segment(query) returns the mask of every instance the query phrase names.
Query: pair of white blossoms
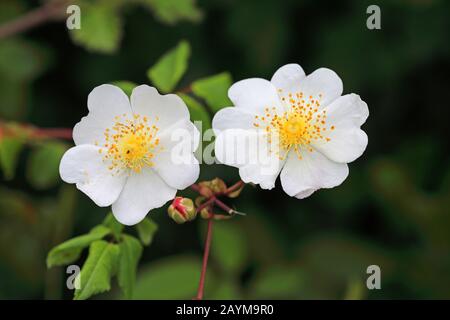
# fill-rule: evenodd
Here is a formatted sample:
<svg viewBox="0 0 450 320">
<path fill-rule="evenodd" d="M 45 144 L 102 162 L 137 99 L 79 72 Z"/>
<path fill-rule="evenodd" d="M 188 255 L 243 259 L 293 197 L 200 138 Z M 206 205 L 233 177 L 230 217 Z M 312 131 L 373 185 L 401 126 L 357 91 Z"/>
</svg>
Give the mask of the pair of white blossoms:
<svg viewBox="0 0 450 320">
<path fill-rule="evenodd" d="M 358 158 L 364 151 L 368 142 L 367 135 L 360 128 L 369 115 L 367 104 L 356 94 L 342 95 L 343 85 L 341 80 L 333 70 L 322 68 L 307 76 L 298 64 L 288 64 L 277 70 L 270 81 L 257 78 L 241 80 L 230 87 L 228 94 L 235 107 L 222 108 L 213 118 L 213 129 L 215 133 L 215 154 L 218 162 L 239 168 L 239 173 L 243 182 L 259 184 L 263 189 L 272 189 L 279 174 L 284 191 L 289 195 L 301 199 L 307 197 L 320 188 L 330 188 L 340 185 L 348 175 L 348 163 Z M 112 206 L 112 211 L 117 220 L 126 225 L 132 225 L 141 221 L 151 209 L 160 207 L 175 197 L 176 192 L 195 183 L 199 175 L 199 163 L 193 154 L 199 143 L 199 132 L 189 118 L 189 112 L 184 102 L 174 94 L 160 95 L 155 88 L 143 85 L 134 88 L 130 100 L 120 88 L 110 85 L 102 85 L 93 89 L 88 98 L 89 114 L 74 127 L 73 138 L 76 146 L 68 150 L 61 160 L 60 173 L 63 180 L 74 184 L 100 207 Z"/>
</svg>

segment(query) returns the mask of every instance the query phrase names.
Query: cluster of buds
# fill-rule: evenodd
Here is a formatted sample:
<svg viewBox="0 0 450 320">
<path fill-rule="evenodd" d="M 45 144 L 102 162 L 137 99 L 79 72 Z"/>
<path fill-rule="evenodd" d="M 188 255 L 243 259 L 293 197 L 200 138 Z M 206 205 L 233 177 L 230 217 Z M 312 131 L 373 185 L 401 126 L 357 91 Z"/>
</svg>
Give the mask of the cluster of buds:
<svg viewBox="0 0 450 320">
<path fill-rule="evenodd" d="M 198 183 L 199 188 L 199 192 L 203 197 L 208 198 L 209 198 L 214 195 L 217 195 L 225 193 L 227 189 L 227 187 L 225 183 L 222 179 L 218 178 L 209 181 L 205 181 Z"/>
<path fill-rule="evenodd" d="M 168 209 L 168 214 L 176 223 L 181 224 L 195 219 L 199 212 L 202 219 L 213 219 L 218 220 L 229 219 L 236 214 L 246 215 L 229 207 L 217 198 L 222 196 L 232 198 L 239 196 L 245 184 L 241 181 L 228 188 L 224 181 L 218 178 L 212 180 L 199 182 L 194 190 L 201 194 L 195 200 L 195 205 L 190 198 L 176 197 Z M 226 215 L 214 213 L 212 212 L 214 205 L 227 213 Z"/>
</svg>

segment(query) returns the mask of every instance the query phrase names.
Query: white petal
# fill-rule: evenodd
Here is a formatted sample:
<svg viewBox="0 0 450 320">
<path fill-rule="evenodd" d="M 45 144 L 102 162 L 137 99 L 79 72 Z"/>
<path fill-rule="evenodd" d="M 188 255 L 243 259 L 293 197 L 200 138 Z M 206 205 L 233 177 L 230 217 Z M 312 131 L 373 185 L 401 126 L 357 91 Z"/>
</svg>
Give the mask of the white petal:
<svg viewBox="0 0 450 320">
<path fill-rule="evenodd" d="M 97 141 L 102 146 L 104 142 L 104 133 L 106 128 L 111 128 L 114 124 L 114 117 L 119 115 L 131 113 L 131 108 L 129 100 L 125 93 L 119 88 L 115 86 L 107 84 L 104 84 L 93 89 L 88 97 L 88 106 L 89 114 L 81 119 L 81 121 L 75 125 L 73 132 L 73 138 L 76 145 L 87 144 L 93 144 Z"/>
<path fill-rule="evenodd" d="M 299 159 L 295 152 L 290 152 L 286 163 L 281 173 L 281 183 L 284 190 L 288 195 L 303 198 L 309 196 L 316 190 L 322 188 L 331 188 L 339 185 L 345 180 L 348 175 L 348 166 L 344 164 L 333 162 L 316 150 L 312 152 L 306 151 L 302 151 L 302 159 Z"/>
<path fill-rule="evenodd" d="M 68 183 L 75 183 L 77 188 L 87 195 L 99 206 L 103 207 L 108 206 L 117 200 L 121 192 L 126 181 L 126 174 L 115 175 L 108 169 L 108 165 L 102 161 L 103 157 L 99 152 L 100 148 L 92 145 L 81 145 L 72 148 L 67 151 L 62 158 L 60 165 L 60 174 L 62 179 Z"/>
<path fill-rule="evenodd" d="M 134 89 L 131 95 L 131 104 L 133 112 L 140 115 L 149 117 L 151 121 L 155 121 L 156 116 L 159 120 L 155 124 L 161 129 L 166 128 L 180 120 L 189 120 L 189 112 L 187 107 L 181 98 L 174 94 L 161 95 L 155 88 L 147 85 L 140 85 Z"/>
<path fill-rule="evenodd" d="M 359 96 L 355 94 L 349 94 L 339 98 L 324 109 L 327 111 L 327 127 L 334 126 L 335 130 L 327 130 L 325 135 L 331 140 L 326 142 L 322 140 L 314 143 L 314 147 L 333 161 L 346 163 L 351 162 L 361 156 L 367 146 L 368 138 L 365 132 L 359 128 L 366 120 L 369 114 L 367 104 L 361 100 Z"/>
<path fill-rule="evenodd" d="M 214 117 L 212 122 L 212 126 L 216 134 L 217 134 L 221 131 L 228 129 L 251 129 L 253 126 L 254 116 L 248 113 L 243 112 L 241 109 L 234 107 L 228 107 L 220 110 L 216 113 Z"/>
<path fill-rule="evenodd" d="M 269 108 L 270 109 L 274 107 L 279 112 L 283 112 L 283 111 L 277 91 L 274 85 L 268 80 L 257 78 L 252 78 L 239 81 L 233 84 L 230 88 L 228 92 L 229 97 L 236 107 L 243 111 L 254 115 L 259 114 L 265 114 L 264 109 Z"/>
<path fill-rule="evenodd" d="M 304 78 L 299 84 L 298 91 L 303 92 L 305 97 L 313 96 L 314 99 L 316 99 L 321 95 L 320 103 L 322 108 L 336 99 L 342 94 L 343 90 L 343 85 L 342 81 L 337 74 L 333 71 L 329 69 L 325 68 L 320 68 L 315 71 Z"/>
<path fill-rule="evenodd" d="M 173 125 L 160 136 L 160 144 L 164 147 L 163 151 L 156 153 L 154 161 L 155 164 L 154 169 L 163 179 L 169 186 L 180 190 L 192 185 L 198 179 L 199 173 L 199 163 L 193 153 L 197 148 L 199 141 L 199 130 L 188 120 L 182 120 Z"/>
<path fill-rule="evenodd" d="M 318 189 L 314 189 L 310 188 L 312 189 L 308 189 L 297 194 L 294 196 L 298 199 L 303 199 L 308 197 L 314 193 Z"/>
<path fill-rule="evenodd" d="M 246 183 L 250 183 L 259 184 L 262 189 L 267 189 L 269 190 L 274 188 L 276 180 L 283 166 L 284 162 L 280 160 L 274 160 L 273 163 L 273 167 L 271 168 L 253 164 L 249 164 L 239 168 L 239 174 L 242 180 Z"/>
<path fill-rule="evenodd" d="M 221 132 L 216 138 L 215 143 L 215 156 L 220 163 L 239 168 L 239 172 L 242 180 L 247 183 L 250 182 L 258 184 L 265 189 L 270 189 L 274 187 L 275 181 L 283 165 L 283 163 L 275 153 L 270 151 L 266 134 L 261 130 L 229 129 Z"/>
<path fill-rule="evenodd" d="M 176 193 L 176 189 L 170 187 L 154 172 L 150 169 L 145 169 L 139 173 L 132 172 L 124 188 L 117 201 L 112 206 L 112 211 L 117 220 L 124 225 L 133 225 L 138 223 L 145 218 L 145 217 L 150 210 L 163 206 L 166 202 L 174 198 Z"/>
<path fill-rule="evenodd" d="M 274 74 L 271 80 L 272 84 L 278 89 L 280 89 L 284 92 L 296 92 L 296 89 L 300 83 L 301 80 L 305 77 L 305 73 L 299 64 L 287 64 L 278 69 Z"/>
</svg>

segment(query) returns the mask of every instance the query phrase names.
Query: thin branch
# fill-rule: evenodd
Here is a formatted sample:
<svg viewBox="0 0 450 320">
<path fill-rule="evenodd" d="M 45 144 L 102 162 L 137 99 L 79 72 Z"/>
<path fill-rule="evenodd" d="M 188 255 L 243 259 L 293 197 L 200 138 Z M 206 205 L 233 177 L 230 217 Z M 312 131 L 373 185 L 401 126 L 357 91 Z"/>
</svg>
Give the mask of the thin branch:
<svg viewBox="0 0 450 320">
<path fill-rule="evenodd" d="M 234 214 L 236 211 L 228 206 L 220 200 L 216 198 L 215 200 L 215 204 L 220 208 L 229 214 Z"/>
<path fill-rule="evenodd" d="M 71 129 L 63 128 L 51 128 L 47 129 L 41 128 L 35 128 L 34 133 L 34 137 L 37 138 L 50 138 L 59 139 L 72 140 L 72 131 Z"/>
<path fill-rule="evenodd" d="M 215 200 L 214 196 L 213 198 L 212 196 L 211 198 L 203 203 L 199 206 L 198 206 L 196 210 L 198 214 L 198 212 L 199 212 L 205 208 L 213 204 L 214 204 Z"/>
<path fill-rule="evenodd" d="M 0 121 L 0 137 L 3 136 L 11 137 L 18 136 L 24 136 L 28 137 L 32 139 L 57 139 L 72 140 L 72 129 L 66 128 L 39 128 L 29 124 L 20 124 L 14 123 L 10 124 Z"/>
<path fill-rule="evenodd" d="M 52 20 L 63 19 L 65 11 L 64 8 L 67 4 L 67 0 L 57 0 L 55 1 L 49 1 L 40 7 L 29 12 L 21 16 L 14 20 L 7 22 L 0 26 L 0 39 L 2 39 L 28 30 L 38 26 Z"/>
<path fill-rule="evenodd" d="M 233 185 L 228 188 L 227 189 L 224 193 L 226 195 L 227 195 L 241 188 L 245 183 L 241 180 L 239 181 Z"/>
<path fill-rule="evenodd" d="M 213 221 L 215 220 L 211 217 L 208 221 L 207 232 L 206 236 L 204 252 L 202 266 L 199 284 L 197 295 L 195 299 L 198 300 L 202 300 L 203 298 L 204 288 L 208 261 L 211 243 L 212 237 Z"/>
</svg>

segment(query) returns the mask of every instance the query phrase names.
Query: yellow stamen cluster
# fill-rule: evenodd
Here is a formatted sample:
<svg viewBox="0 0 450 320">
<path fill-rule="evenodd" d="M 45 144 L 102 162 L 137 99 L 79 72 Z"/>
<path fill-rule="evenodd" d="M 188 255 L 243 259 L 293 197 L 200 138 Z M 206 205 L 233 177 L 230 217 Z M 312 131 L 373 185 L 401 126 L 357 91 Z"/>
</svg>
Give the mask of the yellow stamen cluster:
<svg viewBox="0 0 450 320">
<path fill-rule="evenodd" d="M 327 119 L 326 110 L 321 110 L 321 106 L 320 102 L 322 95 L 317 98 L 312 96 L 306 97 L 300 92 L 294 94 L 290 93 L 284 95 L 281 90 L 278 90 L 281 99 L 285 107 L 289 111 L 285 111 L 281 114 L 278 114 L 275 107 L 269 108 L 265 108 L 263 115 L 255 115 L 254 127 L 265 130 L 268 135 L 269 144 L 274 144 L 273 137 L 277 137 L 277 149 L 276 153 L 282 161 L 291 149 L 295 151 L 299 159 L 302 159 L 301 151 L 306 150 L 313 153 L 313 149 L 311 143 L 318 140 L 330 141 L 326 134 L 327 128 Z M 334 130 L 334 126 L 330 126 L 328 130 Z"/>
<path fill-rule="evenodd" d="M 109 169 L 115 173 L 118 173 L 125 169 L 130 169 L 137 173 L 141 172 L 144 167 L 152 167 L 154 164 L 152 160 L 157 152 L 162 149 L 159 139 L 157 136 L 159 129 L 155 124 L 150 124 L 148 118 L 137 115 L 130 115 L 125 114 L 115 117 L 115 123 L 112 128 L 106 129 L 104 133 L 105 138 L 105 142 L 103 146 L 106 150 L 103 160 L 109 163 Z M 102 153 L 102 149 L 98 152 Z M 157 122 L 158 118 L 154 120 Z"/>
</svg>

